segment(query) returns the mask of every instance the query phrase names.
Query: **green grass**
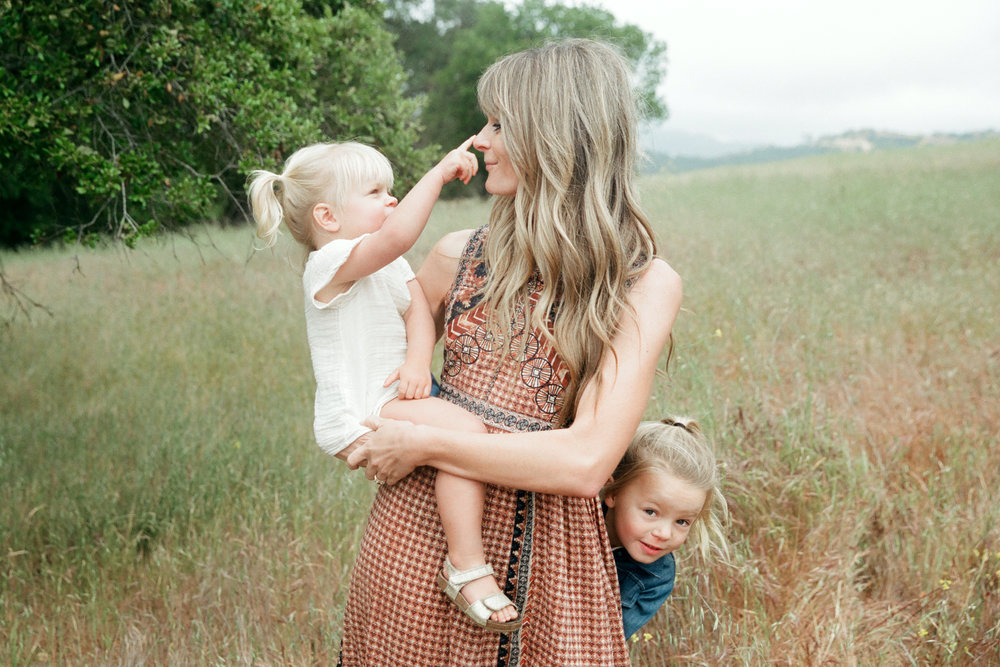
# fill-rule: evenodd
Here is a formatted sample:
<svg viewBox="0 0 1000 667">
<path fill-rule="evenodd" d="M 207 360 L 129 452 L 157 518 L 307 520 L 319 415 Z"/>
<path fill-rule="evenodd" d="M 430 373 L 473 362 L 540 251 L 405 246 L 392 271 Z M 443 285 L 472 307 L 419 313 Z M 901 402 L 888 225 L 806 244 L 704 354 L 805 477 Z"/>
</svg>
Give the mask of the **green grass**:
<svg viewBox="0 0 1000 667">
<path fill-rule="evenodd" d="M 681 557 L 676 593 L 632 647 L 634 664 L 984 664 L 1000 660 L 1000 446 L 1000 142 L 985 142 L 649 177 L 642 182 L 643 201 L 657 228 L 663 254 L 686 280 L 671 372 L 658 381 L 647 413 L 687 412 L 707 426 L 725 463 L 735 557 L 728 565 Z M 204 663 L 325 664 L 335 659 L 350 567 L 372 492 L 368 483 L 316 449 L 311 433 L 312 380 L 300 306 L 297 250 L 286 242 L 275 252 L 253 253 L 250 229 L 208 229 L 144 244 L 136 251 L 63 249 L 0 254 L 4 274 L 18 289 L 50 310 L 18 311 L 9 298 L 0 305 L 0 518 L 0 662 L 9 664 Z M 410 259 L 415 266 L 440 234 L 486 221 L 486 203 L 443 202 Z"/>
</svg>

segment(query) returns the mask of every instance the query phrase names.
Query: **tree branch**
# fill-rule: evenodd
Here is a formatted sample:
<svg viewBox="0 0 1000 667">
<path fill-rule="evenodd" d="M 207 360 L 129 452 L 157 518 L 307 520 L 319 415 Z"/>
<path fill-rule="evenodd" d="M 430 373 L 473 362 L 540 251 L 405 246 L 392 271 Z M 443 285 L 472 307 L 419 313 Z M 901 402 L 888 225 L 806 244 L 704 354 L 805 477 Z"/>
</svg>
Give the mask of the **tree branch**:
<svg viewBox="0 0 1000 667">
<path fill-rule="evenodd" d="M 37 309 L 42 311 L 54 318 L 52 310 L 43 304 L 32 299 L 9 280 L 4 270 L 2 263 L 0 263 L 0 287 L 4 300 L 12 303 L 14 307 L 11 314 L 0 317 L 0 326 L 9 327 L 15 320 L 20 311 L 30 321 L 32 311 Z"/>
</svg>

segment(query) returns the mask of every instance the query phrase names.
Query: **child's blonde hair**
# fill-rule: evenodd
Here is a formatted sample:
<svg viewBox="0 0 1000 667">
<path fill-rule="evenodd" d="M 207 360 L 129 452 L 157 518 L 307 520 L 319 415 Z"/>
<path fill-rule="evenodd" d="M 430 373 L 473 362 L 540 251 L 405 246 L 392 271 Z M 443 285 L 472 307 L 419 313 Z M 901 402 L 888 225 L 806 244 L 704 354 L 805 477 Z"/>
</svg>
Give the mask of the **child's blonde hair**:
<svg viewBox="0 0 1000 667">
<path fill-rule="evenodd" d="M 258 235 L 269 248 L 276 242 L 282 220 L 295 240 L 310 250 L 317 250 L 313 234 L 312 210 L 319 202 L 327 202 L 338 214 L 351 191 L 370 182 L 391 189 L 393 181 L 392 167 L 387 158 L 374 148 L 355 142 L 313 144 L 300 149 L 289 157 L 280 175 L 266 170 L 255 170 L 250 175 L 248 190 Z"/>
<path fill-rule="evenodd" d="M 706 499 L 701 513 L 691 527 L 689 540 L 706 560 L 712 553 L 718 558 L 728 561 L 728 545 L 723 528 L 729 519 L 728 506 L 720 488 L 720 481 L 715 453 L 695 420 L 683 417 L 667 417 L 658 422 L 641 422 L 625 454 L 614 471 L 612 480 L 604 487 L 604 494 L 617 493 L 640 475 L 653 470 L 661 471 L 705 491 Z"/>
</svg>

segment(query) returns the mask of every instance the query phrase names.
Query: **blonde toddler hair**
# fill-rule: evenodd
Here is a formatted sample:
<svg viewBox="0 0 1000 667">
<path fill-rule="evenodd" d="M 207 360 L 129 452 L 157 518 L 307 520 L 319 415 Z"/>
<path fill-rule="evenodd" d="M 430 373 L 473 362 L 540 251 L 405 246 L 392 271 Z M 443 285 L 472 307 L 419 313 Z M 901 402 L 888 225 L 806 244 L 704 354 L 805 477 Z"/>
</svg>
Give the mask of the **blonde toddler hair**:
<svg viewBox="0 0 1000 667">
<path fill-rule="evenodd" d="M 283 221 L 295 240 L 310 251 L 317 250 L 313 234 L 312 209 L 320 202 L 328 203 L 336 212 L 340 212 L 348 196 L 359 187 L 370 182 L 391 189 L 393 182 L 392 166 L 386 157 L 374 148 L 355 142 L 319 143 L 300 148 L 288 158 L 280 175 L 266 170 L 255 170 L 250 175 L 248 190 L 258 236 L 268 248 L 275 243 L 280 232 L 279 226 Z"/>
<path fill-rule="evenodd" d="M 664 472 L 706 492 L 706 499 L 701 513 L 690 529 L 689 542 L 706 560 L 711 554 L 724 561 L 728 561 L 728 545 L 723 527 L 729 522 L 728 506 L 721 490 L 716 456 L 710 444 L 695 421 L 684 417 L 668 417 L 656 422 L 641 422 L 626 452 L 613 473 L 613 479 L 604 489 L 604 493 L 617 493 L 639 476 L 652 470 Z"/>
</svg>

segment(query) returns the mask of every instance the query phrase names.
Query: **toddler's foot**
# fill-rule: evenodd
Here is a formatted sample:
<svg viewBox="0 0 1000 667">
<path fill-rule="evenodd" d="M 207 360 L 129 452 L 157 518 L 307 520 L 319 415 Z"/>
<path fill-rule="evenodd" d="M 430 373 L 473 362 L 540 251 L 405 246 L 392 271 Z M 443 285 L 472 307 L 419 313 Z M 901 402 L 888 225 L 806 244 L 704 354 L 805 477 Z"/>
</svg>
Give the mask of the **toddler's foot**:
<svg viewBox="0 0 1000 667">
<path fill-rule="evenodd" d="M 516 607 L 502 592 L 496 582 L 492 567 L 486 564 L 459 571 L 446 556 L 444 569 L 438 576 L 438 584 L 451 600 L 477 624 L 495 632 L 512 632 L 520 628 L 520 622 L 516 620 L 518 615 Z"/>
<path fill-rule="evenodd" d="M 496 594 L 504 595 L 492 574 L 487 574 L 466 584 L 461 588 L 459 593 L 470 605 L 489 596 Z M 514 620 L 518 616 L 516 608 L 513 604 L 509 604 L 499 611 L 493 612 L 490 616 L 491 620 L 502 623 Z"/>
</svg>

